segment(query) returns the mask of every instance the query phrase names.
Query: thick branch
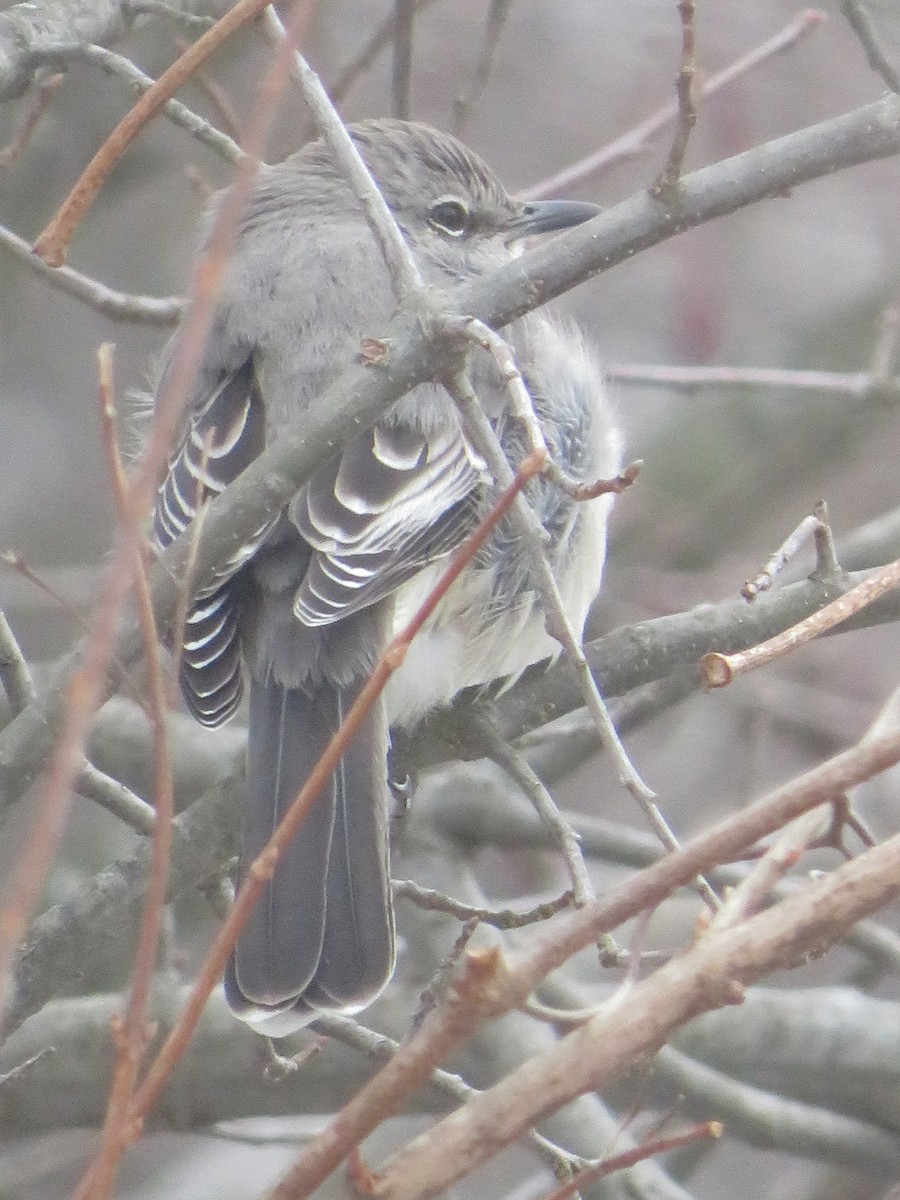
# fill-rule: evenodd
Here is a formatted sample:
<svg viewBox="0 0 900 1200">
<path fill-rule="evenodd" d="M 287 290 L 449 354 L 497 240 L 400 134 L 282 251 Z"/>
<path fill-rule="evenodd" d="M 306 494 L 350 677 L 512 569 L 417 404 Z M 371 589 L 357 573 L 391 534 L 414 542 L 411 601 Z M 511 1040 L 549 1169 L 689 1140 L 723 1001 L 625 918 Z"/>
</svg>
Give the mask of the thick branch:
<svg viewBox="0 0 900 1200">
<path fill-rule="evenodd" d="M 789 627 L 865 576 L 849 574 L 842 585 L 809 579 L 760 596 L 752 605 L 741 599 L 700 606 L 685 612 L 624 626 L 585 645 L 585 655 L 604 697 L 619 697 L 637 687 L 669 676 L 680 667 L 695 666 L 708 647 L 727 653 L 752 646 Z M 488 704 L 499 735 L 509 741 L 583 706 L 578 679 L 568 663 L 562 661 L 549 668 L 541 664 L 529 669 L 515 687 L 493 700 L 480 700 L 474 691 L 461 694 L 449 709 L 435 711 L 418 727 L 415 742 L 406 753 L 404 767 L 420 768 L 467 754 L 466 730 L 472 726 L 472 704 Z M 842 629 L 856 628 L 900 617 L 900 597 L 891 595 Z M 470 756 L 481 757 L 482 752 L 476 744 Z"/>
<path fill-rule="evenodd" d="M 45 911 L 32 924 L 14 969 L 12 996 L 3 1025 L 9 1032 L 54 997 L 78 990 L 95 959 L 111 938 L 129 945 L 134 939 L 148 880 L 151 846 L 143 842 L 131 857 L 109 865 L 68 900 Z M 237 838 L 240 822 L 239 811 L 244 792 L 243 777 L 239 775 L 207 794 L 173 823 L 172 851 L 167 894 L 171 900 L 218 874 L 225 863 L 237 853 Z"/>
<path fill-rule="evenodd" d="M 128 0 L 36 0 L 32 2 L 17 4 L 0 14 L 0 101 L 13 98 L 25 91 L 32 81 L 35 71 L 46 61 L 35 57 L 45 50 L 75 43 L 108 44 L 123 36 L 128 30 L 133 19 Z M 185 0 L 169 0 L 168 7 L 174 12 L 193 6 Z"/>
<path fill-rule="evenodd" d="M 487 1091 L 470 1100 L 462 1110 L 403 1147 L 379 1172 L 381 1194 L 400 1200 L 435 1196 L 494 1154 L 536 1120 L 582 1093 L 612 1083 L 660 1046 L 676 1028 L 708 1009 L 741 1001 L 744 985 L 779 967 L 789 966 L 830 944 L 860 918 L 900 894 L 900 837 L 896 837 L 844 866 L 800 895 L 734 929 L 702 936 L 695 947 L 631 989 L 622 989 L 585 1025 Z M 303 1157 L 272 1195 L 286 1199 L 310 1154 Z"/>
</svg>

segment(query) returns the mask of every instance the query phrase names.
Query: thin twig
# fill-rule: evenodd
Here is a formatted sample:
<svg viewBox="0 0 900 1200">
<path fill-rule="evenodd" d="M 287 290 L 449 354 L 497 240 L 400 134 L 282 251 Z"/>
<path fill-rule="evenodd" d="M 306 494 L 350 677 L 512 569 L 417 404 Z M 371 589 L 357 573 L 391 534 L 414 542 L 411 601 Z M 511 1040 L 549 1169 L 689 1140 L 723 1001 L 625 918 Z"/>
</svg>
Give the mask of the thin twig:
<svg viewBox="0 0 900 1200">
<path fill-rule="evenodd" d="M 579 1195 L 585 1186 L 619 1171 L 629 1169 L 640 1162 L 702 1140 L 721 1137 L 725 1129 L 720 1122 L 709 1121 L 670 1135 L 655 1137 L 637 1146 L 597 1163 L 586 1166 L 575 1174 L 572 1178 L 545 1195 L 541 1200 L 568 1200 Z"/>
<path fill-rule="evenodd" d="M 390 15 L 377 27 L 361 50 L 343 69 L 333 84 L 328 89 L 328 93 L 335 104 L 339 104 L 364 72 L 369 68 L 378 56 L 394 40 L 397 17 L 396 9 L 392 9 Z M 434 3 L 434 0 L 415 0 L 415 11 L 421 12 Z"/>
<path fill-rule="evenodd" d="M 0 560 L 11 568 L 25 580 L 53 601 L 85 636 L 90 637 L 92 625 L 90 619 L 82 614 L 71 600 L 60 590 L 52 585 L 28 564 L 21 554 L 12 549 L 0 550 Z M 110 658 L 112 663 L 122 680 L 127 679 L 126 664 L 113 653 Z M 135 697 L 137 704 L 142 705 L 140 697 Z"/>
<path fill-rule="evenodd" d="M 191 77 L 195 70 L 213 54 L 233 34 L 259 16 L 266 5 L 266 0 L 238 0 L 235 4 L 174 63 L 143 95 L 115 128 L 97 152 L 56 214 L 34 244 L 34 251 L 50 266 L 61 266 L 64 262 L 68 243 L 113 167 L 133 140 L 166 103 Z"/>
<path fill-rule="evenodd" d="M 152 835 L 156 823 L 156 813 L 154 808 L 119 781 L 100 770 L 89 761 L 85 761 L 80 770 L 75 783 L 78 793 L 98 804 L 143 836 Z"/>
<path fill-rule="evenodd" d="M 615 382 L 639 385 L 650 384 L 682 390 L 688 390 L 708 385 L 732 387 L 752 386 L 819 392 L 863 400 L 872 395 L 890 397 L 900 396 L 900 386 L 895 378 L 883 379 L 870 372 L 837 372 L 772 368 L 742 368 L 722 366 L 703 367 L 641 364 L 609 364 L 604 367 L 604 375 Z"/>
<path fill-rule="evenodd" d="M 827 585 L 836 582 L 843 583 L 847 578 L 847 574 L 843 569 L 838 559 L 833 532 L 829 518 L 826 500 L 818 500 L 814 505 L 813 514 L 817 523 L 813 531 L 813 537 L 816 555 L 816 565 L 811 577 Z"/>
<path fill-rule="evenodd" d="M 522 791 L 534 807 L 540 819 L 548 828 L 565 862 L 572 886 L 575 904 L 581 905 L 594 898 L 594 890 L 583 856 L 578 836 L 558 808 L 549 792 L 522 755 L 514 750 L 488 726 L 482 729 L 486 754 L 503 769 Z"/>
<path fill-rule="evenodd" d="M 635 484 L 643 465 L 643 459 L 638 459 L 631 462 L 612 478 L 603 478 L 588 482 L 583 482 L 570 475 L 554 459 L 549 462 L 545 472 L 548 478 L 576 503 L 586 502 L 604 495 L 619 495 Z"/>
<path fill-rule="evenodd" d="M 520 199 L 533 199 L 564 191 L 607 168 L 614 163 L 641 153 L 646 142 L 673 121 L 678 116 L 678 104 L 676 100 L 668 103 L 627 133 L 606 146 L 557 173 L 537 182 L 518 194 Z M 813 9 L 805 9 L 788 26 L 753 50 L 737 59 L 722 71 L 697 85 L 695 95 L 697 100 L 708 98 L 736 79 L 777 54 L 792 48 L 826 19 L 825 14 Z"/>
<path fill-rule="evenodd" d="M 493 909 L 464 903 L 433 889 L 423 887 L 412 880 L 391 880 L 394 897 L 408 899 L 419 908 L 446 913 L 462 921 L 474 919 L 481 923 L 503 930 L 522 928 L 547 919 L 569 906 L 574 901 L 574 892 L 568 889 L 553 900 L 543 902 L 530 909 L 522 911 L 511 909 Z"/>
<path fill-rule="evenodd" d="M 27 146 L 38 124 L 45 113 L 64 78 L 63 74 L 56 73 L 41 81 L 38 86 L 37 93 L 28 109 L 20 126 L 9 143 L 0 150 L 0 178 L 14 166 Z"/>
<path fill-rule="evenodd" d="M 447 993 L 452 978 L 461 958 L 478 928 L 480 921 L 475 917 L 471 917 L 464 921 L 448 953 L 441 959 L 427 984 L 421 991 L 417 1005 L 410 1022 L 410 1029 L 418 1029 L 427 1015 L 434 1010 Z"/>
<path fill-rule="evenodd" d="M 819 524 L 818 518 L 811 514 L 805 517 L 764 564 L 759 574 L 752 579 L 745 581 L 739 592 L 747 601 L 752 601 L 761 593 L 771 588 L 777 575 L 794 559 L 801 548 L 809 541 Z"/>
<path fill-rule="evenodd" d="M 391 1060 L 401 1048 L 401 1044 L 393 1039 L 369 1029 L 350 1018 L 324 1013 L 319 1015 L 313 1025 L 316 1032 L 326 1035 L 364 1054 L 380 1066 Z M 527 1138 L 540 1156 L 555 1173 L 577 1169 L 582 1161 L 532 1129 Z M 435 1067 L 429 1076 L 428 1083 L 457 1103 L 463 1103 L 479 1090 L 467 1083 L 460 1075 Z"/>
<path fill-rule="evenodd" d="M 567 617 L 558 586 L 543 550 L 543 529 L 536 514 L 521 496 L 512 507 L 511 514 L 529 556 L 532 583 L 543 605 L 548 634 L 559 642 L 576 672 L 584 701 L 595 722 L 601 743 L 614 760 L 621 783 L 637 800 L 654 830 L 668 848 L 677 848 L 678 842 L 654 801 L 654 794 L 642 780 L 630 760 L 618 736 L 576 636 Z M 481 454 L 498 485 L 506 489 L 514 475 L 492 427 L 484 413 L 473 390 L 466 371 L 462 370 L 445 382 L 448 392 L 460 408 L 473 446 Z M 705 881 L 697 881 L 705 900 L 714 909 L 717 905 L 715 894 Z"/>
<path fill-rule="evenodd" d="M 302 56 L 294 52 L 291 74 L 300 87 L 314 118 L 319 136 L 326 142 L 336 164 L 360 203 L 383 254 L 398 300 L 423 292 L 424 282 L 415 260 L 374 180 L 321 82 Z M 269 7 L 264 14 L 265 27 L 275 39 L 284 39 L 284 28 L 274 8 Z"/>
<path fill-rule="evenodd" d="M 842 623 L 900 584 L 900 560 L 896 560 L 875 570 L 873 574 L 832 602 L 780 634 L 746 650 L 730 655 L 714 652 L 704 655 L 699 664 L 705 683 L 710 687 L 725 687 L 738 675 L 769 663 Z"/>
<path fill-rule="evenodd" d="M 138 68 L 130 59 L 105 47 L 93 44 L 72 43 L 55 47 L 45 47 L 39 52 L 40 61 L 66 64 L 73 60 L 85 61 L 99 68 L 107 74 L 121 79 L 140 93 L 147 93 L 157 82 Z M 183 103 L 173 98 L 166 101 L 159 111 L 177 126 L 183 129 L 225 160 L 233 164 L 242 156 L 241 146 L 226 133 L 219 130 Z"/>
<path fill-rule="evenodd" d="M 47 1046 L 6 1072 L 0 1075 L 0 1090 L 11 1083 L 15 1083 L 28 1073 L 35 1065 L 56 1052 L 56 1046 Z"/>
<path fill-rule="evenodd" d="M 805 814 L 787 826 L 749 871 L 743 880 L 728 893 L 718 913 L 713 916 L 709 928 L 718 930 L 731 927 L 761 910 L 777 885 L 798 862 L 802 855 L 822 833 L 823 823 L 827 818 L 820 808 Z"/>
<path fill-rule="evenodd" d="M 243 131 L 241 122 L 233 105 L 221 85 L 204 69 L 198 69 L 193 78 L 194 84 L 207 98 L 225 132 L 234 141 L 238 157 L 241 152 L 239 148 L 243 141 Z M 181 54 L 188 49 L 190 43 L 181 38 L 175 38 L 175 44 Z"/>
<path fill-rule="evenodd" d="M 533 401 L 519 369 L 511 346 L 504 338 L 484 322 L 473 317 L 465 316 L 457 321 L 447 321 L 444 326 L 449 330 L 458 331 L 460 335 L 479 346 L 493 357 L 501 382 L 506 385 L 510 400 L 510 409 L 525 431 L 529 449 L 548 455 L 549 470 L 549 454 L 542 428 L 535 413 Z"/>
<path fill-rule="evenodd" d="M 872 22 L 871 17 L 861 0 L 841 0 L 841 10 L 863 47 L 869 66 L 880 75 L 888 88 L 895 93 L 900 93 L 900 73 L 890 60 L 879 39 Z"/>
<path fill-rule="evenodd" d="M 392 76 L 392 113 L 397 119 L 409 120 L 411 112 L 411 90 L 413 29 L 416 7 L 415 0 L 394 0 L 393 51 Z"/>
<path fill-rule="evenodd" d="M 0 224 L 0 244 L 8 250 L 23 264 L 41 276 L 50 286 L 75 297 L 112 320 L 137 322 L 162 326 L 174 325 L 184 313 L 185 303 L 179 297 L 160 298 L 122 293 L 109 288 L 97 281 L 69 267 L 52 268 L 35 255 L 30 244 L 7 228 Z"/>
<path fill-rule="evenodd" d="M 512 5 L 512 0 L 490 0 L 482 48 L 472 81 L 465 93 L 461 93 L 454 99 L 452 107 L 452 131 L 458 136 L 462 136 L 474 107 L 481 98 L 488 85 L 495 64 L 500 42 Z"/>
<path fill-rule="evenodd" d="M 694 85 L 696 71 L 695 18 L 695 0 L 678 0 L 677 7 L 680 15 L 682 36 L 680 69 L 676 82 L 677 116 L 675 133 L 666 163 L 656 180 L 649 189 L 652 196 L 659 198 L 676 185 L 681 175 L 691 133 L 696 123 L 697 115 Z"/>
<path fill-rule="evenodd" d="M 202 31 L 208 30 L 214 23 L 213 18 L 200 14 L 191 12 L 182 7 L 167 3 L 166 0 L 126 0 L 122 7 L 134 15 L 151 14 L 167 17 L 191 28 Z"/>
<path fill-rule="evenodd" d="M 4 614 L 0 611 L 0 682 L 6 695 L 12 714 L 17 715 L 35 699 L 36 692 L 31 674 L 26 661 Z"/>
<path fill-rule="evenodd" d="M 145 643 L 150 714 L 153 728 L 155 818 L 151 864 L 132 970 L 129 996 L 124 1016 L 114 1028 L 117 1055 L 99 1147 L 74 1194 L 74 1200 L 106 1200 L 112 1192 L 120 1159 L 127 1144 L 134 1139 L 136 1131 L 129 1118 L 129 1109 L 141 1064 L 152 1034 L 146 1012 L 161 934 L 171 847 L 174 806 L 172 764 L 167 732 L 167 689 L 148 580 L 140 522 L 142 510 L 127 480 L 118 447 L 115 399 L 112 374 L 112 345 L 104 344 L 98 352 L 101 420 L 120 532 L 129 557 L 140 623 Z"/>
</svg>

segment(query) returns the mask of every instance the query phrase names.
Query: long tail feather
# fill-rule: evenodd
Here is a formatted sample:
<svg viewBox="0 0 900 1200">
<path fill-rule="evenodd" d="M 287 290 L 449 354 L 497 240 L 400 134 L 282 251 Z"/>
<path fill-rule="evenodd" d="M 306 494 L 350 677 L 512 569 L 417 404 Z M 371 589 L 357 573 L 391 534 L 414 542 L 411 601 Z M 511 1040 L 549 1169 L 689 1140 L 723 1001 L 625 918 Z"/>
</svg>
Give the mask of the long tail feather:
<svg viewBox="0 0 900 1200">
<path fill-rule="evenodd" d="M 310 1019 L 310 1008 L 352 1009 L 364 1006 L 383 988 L 394 966 L 394 935 L 388 871 L 388 798 L 385 771 L 387 740 L 386 722 L 380 705 L 367 718 L 329 782 L 314 801 L 292 844 L 286 849 L 240 937 L 225 979 L 230 1006 L 246 1018 L 257 1012 L 260 1020 L 293 1008 L 296 1027 Z M 357 689 L 323 685 L 311 693 L 256 679 L 251 682 L 247 809 L 241 872 L 252 862 L 299 791 L 352 703 Z"/>
</svg>

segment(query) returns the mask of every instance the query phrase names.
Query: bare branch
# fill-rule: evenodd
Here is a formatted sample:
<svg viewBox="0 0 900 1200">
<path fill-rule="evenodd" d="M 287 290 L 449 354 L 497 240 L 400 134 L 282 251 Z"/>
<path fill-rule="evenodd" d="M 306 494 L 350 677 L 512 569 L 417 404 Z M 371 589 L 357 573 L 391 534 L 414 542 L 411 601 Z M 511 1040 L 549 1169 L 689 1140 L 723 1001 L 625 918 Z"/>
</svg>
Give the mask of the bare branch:
<svg viewBox="0 0 900 1200">
<path fill-rule="evenodd" d="M 40 82 L 35 100 L 29 108 L 19 128 L 11 141 L 0 150 L 0 178 L 14 166 L 26 148 L 34 131 L 51 102 L 64 77 L 62 74 L 54 74 Z"/>
<path fill-rule="evenodd" d="M 384 256 L 398 299 L 422 294 L 424 289 L 423 279 L 410 249 L 358 150 L 319 79 L 299 53 L 294 53 L 292 75 L 299 85 L 313 116 L 320 137 L 324 139 L 334 159 L 360 203 Z M 266 26 L 276 38 L 284 38 L 284 29 L 273 7 L 268 7 L 265 13 Z"/>
<path fill-rule="evenodd" d="M 532 185 L 520 193 L 521 199 L 533 199 L 563 191 L 609 167 L 616 162 L 640 154 L 647 142 L 675 119 L 679 111 L 677 98 L 664 106 L 633 129 L 606 146 L 567 168 Z M 708 98 L 736 79 L 776 55 L 792 48 L 825 21 L 825 13 L 807 7 L 781 31 L 707 80 L 698 81 L 695 93 L 697 99 Z"/>
<path fill-rule="evenodd" d="M 512 7 L 512 0 L 490 0 L 482 47 L 472 80 L 467 90 L 454 99 L 452 107 L 452 130 L 458 136 L 462 136 L 474 108 L 484 93 L 490 81 L 503 32 Z"/>
<path fill-rule="evenodd" d="M 660 1049 L 654 1061 L 655 1073 L 690 1099 L 694 1110 L 708 1112 L 725 1121 L 730 1132 L 753 1145 L 807 1156 L 870 1172 L 893 1174 L 900 1168 L 900 1148 L 895 1135 L 870 1123 L 829 1111 L 825 1106 L 817 1107 L 775 1095 L 744 1082 L 739 1082 L 668 1045 Z"/>
<path fill-rule="evenodd" d="M 72 295 L 112 320 L 127 321 L 164 326 L 174 325 L 184 312 L 184 302 L 178 298 L 160 298 L 126 294 L 113 290 L 69 267 L 51 268 L 33 253 L 29 243 L 0 224 L 0 244 L 10 251 L 20 262 L 40 275 L 50 286 Z"/>
<path fill-rule="evenodd" d="M 704 655 L 699 663 L 705 681 L 709 687 L 726 686 L 737 675 L 764 665 L 839 625 L 873 603 L 900 584 L 900 559 L 881 568 L 838 598 L 791 628 L 761 644 L 735 654 L 727 655 L 715 652 Z"/>
<path fill-rule="evenodd" d="M 157 815 L 153 808 L 123 784 L 100 770 L 91 763 L 86 761 L 78 774 L 76 785 L 79 794 L 97 803 L 137 832 L 145 836 L 153 834 Z"/>
<path fill-rule="evenodd" d="M 681 49 L 681 64 L 676 83 L 677 117 L 675 133 L 666 163 L 651 188 L 651 194 L 660 198 L 675 185 L 680 177 L 691 133 L 696 123 L 697 115 L 694 88 L 696 68 L 695 19 L 695 0 L 680 0 L 677 5 L 681 21 L 682 44 Z"/>
<path fill-rule="evenodd" d="M 76 1200 L 107 1200 L 113 1188 L 121 1156 L 136 1134 L 128 1112 L 142 1062 L 153 1034 L 146 1013 L 162 926 L 172 841 L 173 797 L 173 772 L 167 732 L 167 689 L 146 570 L 145 547 L 140 526 L 141 514 L 140 497 L 133 492 L 127 480 L 118 445 L 111 344 L 103 344 L 98 351 L 101 422 L 121 535 L 129 558 L 148 667 L 148 687 L 154 736 L 154 782 L 155 816 L 150 873 L 140 924 L 125 1015 L 115 1023 L 116 1063 L 99 1145 L 75 1193 Z"/>
<path fill-rule="evenodd" d="M 125 81 L 131 89 L 145 94 L 156 84 L 156 80 L 147 75 L 128 58 L 104 47 L 75 43 L 74 45 L 50 46 L 40 52 L 40 61 L 52 64 L 67 64 L 73 61 L 90 63 L 99 68 L 106 74 Z M 170 121 L 227 162 L 236 163 L 243 153 L 237 142 L 210 123 L 179 100 L 166 100 L 160 110 Z"/>
<path fill-rule="evenodd" d="M 210 29 L 199 38 L 143 95 L 115 128 L 98 151 L 55 216 L 35 242 L 34 250 L 50 267 L 64 264 L 67 244 L 112 168 L 139 133 L 174 94 L 209 57 L 232 35 L 259 15 L 265 6 L 265 0 L 237 0 L 236 4 Z"/>
<path fill-rule="evenodd" d="M 336 80 L 328 89 L 329 95 L 335 104 L 339 104 L 364 72 L 370 67 L 378 56 L 394 39 L 397 21 L 397 12 L 394 8 L 391 13 L 374 31 L 369 39 L 360 51 L 343 69 Z M 414 0 L 416 12 L 422 12 L 433 4 L 435 0 Z"/>
<path fill-rule="evenodd" d="M 394 0 L 393 53 L 392 76 L 392 113 L 395 118 L 409 120 L 411 112 L 410 102 L 412 63 L 413 29 L 416 7 L 415 0 Z"/>
<path fill-rule="evenodd" d="M 870 67 L 881 76 L 887 86 L 895 93 L 900 93 L 900 74 L 895 66 L 890 60 L 879 40 L 870 15 L 861 0 L 841 0 L 841 10 L 863 47 Z"/>
<path fill-rule="evenodd" d="M 380 1188 L 394 1200 L 410 1200 L 427 1190 L 440 1191 L 484 1161 L 546 1113 L 586 1091 L 606 1085 L 631 1070 L 635 1060 L 656 1049 L 672 1030 L 698 1013 L 739 1000 L 745 984 L 771 969 L 797 961 L 805 947 L 828 945 L 857 919 L 900 894 L 900 835 L 841 868 L 807 892 L 733 929 L 701 938 L 693 948 L 622 995 L 618 992 L 589 1022 L 479 1096 L 468 1101 L 462 1113 L 441 1122 L 399 1150 L 379 1170 Z M 301 1194 L 296 1183 L 312 1177 L 308 1170 L 317 1156 L 306 1152 L 273 1193 L 273 1200 L 288 1200 Z"/>
<path fill-rule="evenodd" d="M 68 0 L 63 4 L 53 0 L 37 0 L 14 5 L 0 14 L 0 100 L 10 99 L 23 93 L 33 80 L 36 56 L 49 45 L 70 44 L 81 41 L 108 43 L 124 35 L 130 26 L 132 18 L 127 0 Z"/>
<path fill-rule="evenodd" d="M 516 783 L 532 804 L 540 819 L 546 826 L 564 859 L 573 890 L 573 899 L 576 904 L 582 904 L 594 898 L 594 890 L 586 867 L 577 835 L 561 813 L 543 783 L 530 767 L 522 755 L 517 753 L 488 728 L 482 730 L 487 755 L 501 767 Z"/>
<path fill-rule="evenodd" d="M 0 611 L 0 680 L 13 714 L 16 715 L 34 701 L 36 694 L 34 684 L 26 661 L 4 614 Z"/>
</svg>

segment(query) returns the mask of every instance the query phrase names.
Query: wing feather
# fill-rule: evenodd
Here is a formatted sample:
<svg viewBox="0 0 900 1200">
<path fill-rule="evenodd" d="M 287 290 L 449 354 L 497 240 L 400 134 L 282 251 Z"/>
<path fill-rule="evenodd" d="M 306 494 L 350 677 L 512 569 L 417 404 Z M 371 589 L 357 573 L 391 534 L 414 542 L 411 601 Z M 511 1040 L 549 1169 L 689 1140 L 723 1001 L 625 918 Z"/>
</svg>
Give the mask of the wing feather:
<svg viewBox="0 0 900 1200">
<path fill-rule="evenodd" d="M 427 435 L 411 428 L 385 423 L 361 435 L 317 473 L 292 504 L 289 515 L 315 551 L 294 602 L 294 614 L 307 626 L 327 625 L 380 601 L 426 565 L 451 552 L 476 522 L 474 499 L 481 483 L 483 466 L 455 425 Z"/>
<path fill-rule="evenodd" d="M 167 473 L 159 489 L 153 527 L 156 544 L 164 548 L 187 527 L 207 501 L 220 493 L 262 451 L 265 439 L 264 414 L 252 364 L 249 359 L 236 370 L 223 375 L 206 400 L 194 409 L 179 447 L 169 460 Z M 196 718 L 207 726 L 222 724 L 238 708 L 243 690 L 236 606 L 230 581 L 261 544 L 274 522 L 268 521 L 220 567 L 192 604 L 187 614 L 180 665 L 180 682 L 185 701 Z"/>
</svg>

